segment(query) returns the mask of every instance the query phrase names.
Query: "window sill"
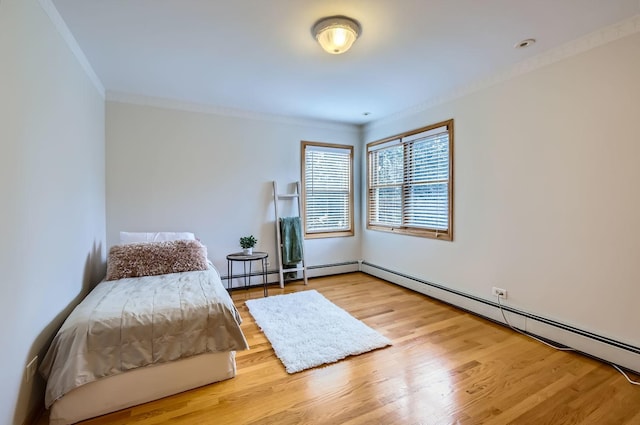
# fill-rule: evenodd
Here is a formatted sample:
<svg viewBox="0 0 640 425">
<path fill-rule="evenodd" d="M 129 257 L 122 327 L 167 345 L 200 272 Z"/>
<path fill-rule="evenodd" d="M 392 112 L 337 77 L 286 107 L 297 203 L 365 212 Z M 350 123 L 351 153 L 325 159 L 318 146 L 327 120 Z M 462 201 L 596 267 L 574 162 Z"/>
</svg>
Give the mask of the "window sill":
<svg viewBox="0 0 640 425">
<path fill-rule="evenodd" d="M 412 228 L 402 227 L 391 227 L 375 225 L 367 225 L 367 229 L 370 230 L 385 232 L 389 233 L 402 234 L 419 237 L 441 240 L 449 241 L 453 240 L 452 236 L 451 231 L 439 231 L 437 232 L 433 230 L 427 229 Z"/>
<path fill-rule="evenodd" d="M 328 238 L 343 237 L 347 237 L 354 236 L 354 232 L 352 231 L 342 231 L 340 232 L 327 232 L 309 233 L 305 233 L 304 238 L 305 239 L 313 239 Z"/>
</svg>

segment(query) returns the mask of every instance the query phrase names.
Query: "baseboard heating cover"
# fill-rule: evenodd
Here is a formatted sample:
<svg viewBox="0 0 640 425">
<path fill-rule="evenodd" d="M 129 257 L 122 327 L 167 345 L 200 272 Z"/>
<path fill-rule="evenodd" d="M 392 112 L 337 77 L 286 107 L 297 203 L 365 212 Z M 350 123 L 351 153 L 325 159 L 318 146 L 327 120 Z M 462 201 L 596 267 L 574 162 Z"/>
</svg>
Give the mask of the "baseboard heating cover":
<svg viewBox="0 0 640 425">
<path fill-rule="evenodd" d="M 583 354 L 607 362 L 613 363 L 636 373 L 640 372 L 640 348 L 603 336 L 508 306 L 503 305 L 503 309 L 510 323 L 518 328 L 530 333 L 565 346 L 570 347 Z M 360 267 L 360 271 L 415 291 L 447 303 L 498 323 L 505 324 L 496 301 L 489 300 L 459 291 L 387 268 L 370 263 L 362 260 Z"/>
</svg>

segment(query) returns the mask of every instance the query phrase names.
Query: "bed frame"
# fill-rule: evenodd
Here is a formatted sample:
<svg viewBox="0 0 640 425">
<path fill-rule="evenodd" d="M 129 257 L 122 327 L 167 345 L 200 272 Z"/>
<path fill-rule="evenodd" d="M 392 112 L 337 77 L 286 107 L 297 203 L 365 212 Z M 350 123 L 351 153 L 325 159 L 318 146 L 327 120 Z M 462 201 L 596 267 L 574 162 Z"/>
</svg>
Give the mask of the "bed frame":
<svg viewBox="0 0 640 425">
<path fill-rule="evenodd" d="M 51 407 L 49 425 L 66 425 L 165 397 L 195 388 L 234 377 L 236 373 L 235 351 L 230 352 L 207 353 L 167 363 L 134 369 L 120 374 L 107 377 L 81 386 L 71 391 L 56 401 Z"/>
</svg>

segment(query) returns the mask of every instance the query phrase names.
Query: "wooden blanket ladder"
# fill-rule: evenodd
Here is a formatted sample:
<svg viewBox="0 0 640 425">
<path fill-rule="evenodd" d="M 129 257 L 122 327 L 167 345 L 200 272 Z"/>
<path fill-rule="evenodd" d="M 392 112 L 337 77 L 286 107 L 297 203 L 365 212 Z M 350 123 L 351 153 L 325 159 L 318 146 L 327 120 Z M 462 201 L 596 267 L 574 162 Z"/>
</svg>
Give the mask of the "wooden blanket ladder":
<svg viewBox="0 0 640 425">
<path fill-rule="evenodd" d="M 280 288 L 284 288 L 285 278 L 285 273 L 290 273 L 295 272 L 297 277 L 297 272 L 302 272 L 304 283 L 307 286 L 307 269 L 305 259 L 305 254 L 304 243 L 302 243 L 302 258 L 300 263 L 296 267 L 290 268 L 284 268 L 282 251 L 283 247 L 280 218 L 281 218 L 278 203 L 286 201 L 293 202 L 292 208 L 296 211 L 296 215 L 301 218 L 302 205 L 301 192 L 301 184 L 298 180 L 295 185 L 295 192 L 290 194 L 280 194 L 278 191 L 277 182 L 273 180 L 273 191 L 275 215 L 275 220 L 277 247 L 276 251 L 278 259 Z"/>
</svg>

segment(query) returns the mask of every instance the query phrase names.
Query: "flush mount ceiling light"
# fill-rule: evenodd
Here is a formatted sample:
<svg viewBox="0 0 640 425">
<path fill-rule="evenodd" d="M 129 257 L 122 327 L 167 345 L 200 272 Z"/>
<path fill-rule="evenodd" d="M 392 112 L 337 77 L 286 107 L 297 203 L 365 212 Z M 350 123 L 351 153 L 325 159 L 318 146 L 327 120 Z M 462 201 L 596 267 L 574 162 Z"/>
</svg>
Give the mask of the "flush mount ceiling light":
<svg viewBox="0 0 640 425">
<path fill-rule="evenodd" d="M 360 34 L 361 28 L 357 21 L 344 16 L 333 16 L 320 19 L 313 27 L 312 34 L 325 51 L 331 54 L 341 54 L 349 50 L 352 45 Z"/>
</svg>

